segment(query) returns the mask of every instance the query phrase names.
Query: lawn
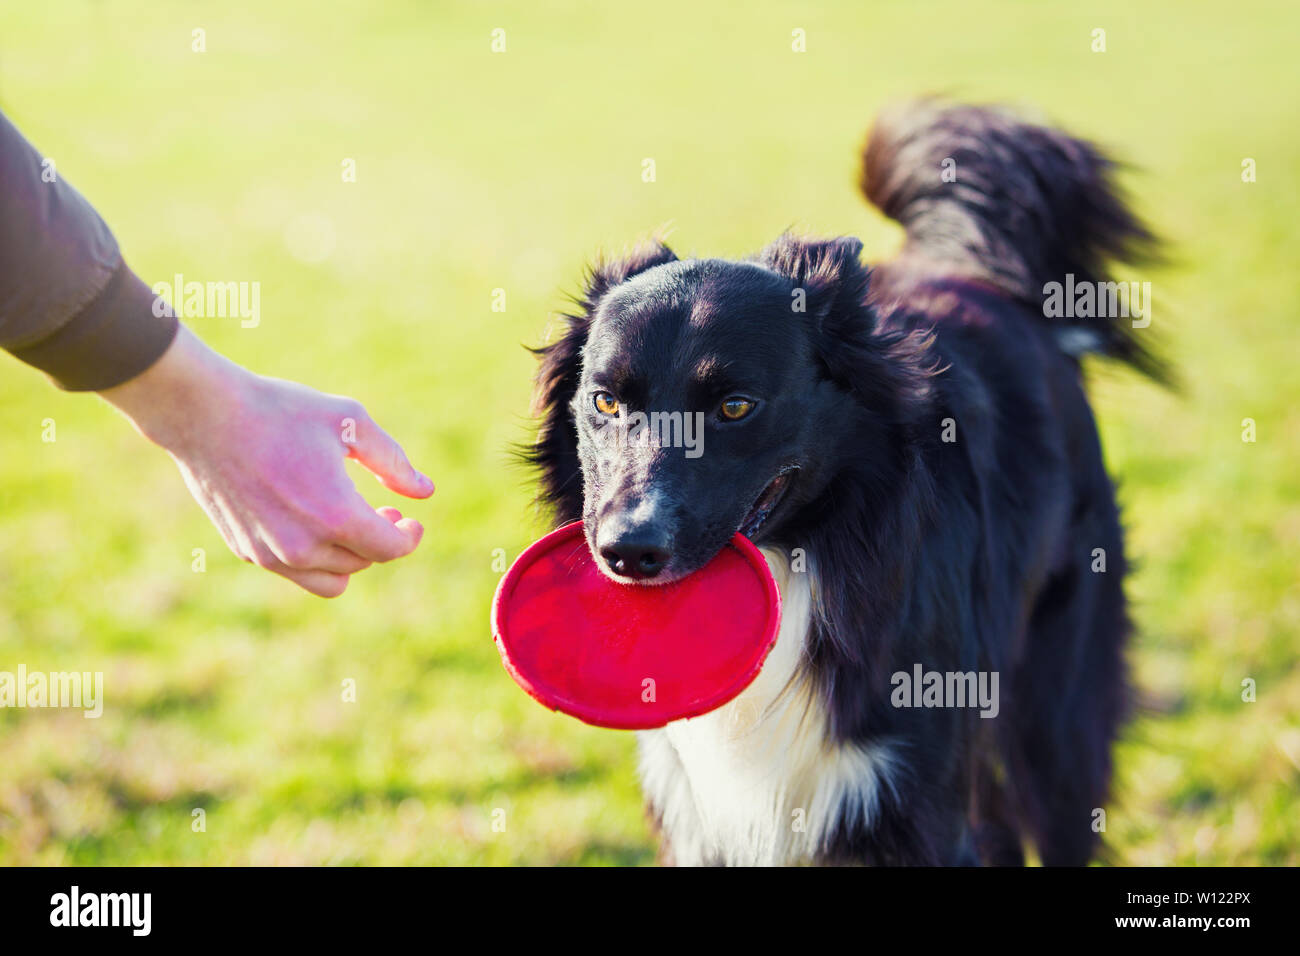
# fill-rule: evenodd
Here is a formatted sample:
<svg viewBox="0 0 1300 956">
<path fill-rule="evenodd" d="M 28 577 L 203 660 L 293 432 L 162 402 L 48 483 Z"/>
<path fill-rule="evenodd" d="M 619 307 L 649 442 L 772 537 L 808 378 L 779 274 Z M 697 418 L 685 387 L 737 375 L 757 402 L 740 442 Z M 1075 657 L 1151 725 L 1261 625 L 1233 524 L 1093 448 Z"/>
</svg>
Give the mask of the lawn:
<svg viewBox="0 0 1300 956">
<path fill-rule="evenodd" d="M 366 495 L 420 517 L 429 531 L 415 556 L 359 575 L 339 601 L 320 601 L 229 555 L 166 459 L 97 398 L 59 393 L 33 371 L 0 355 L 0 669 L 103 671 L 107 703 L 98 721 L 63 710 L 0 710 L 0 864 L 651 863 L 654 851 L 634 778 L 634 739 L 545 712 L 502 671 L 486 622 L 502 551 L 510 559 L 546 527 L 509 447 L 529 436 L 530 355 L 589 258 L 671 222 L 678 251 L 735 256 L 751 252 L 788 226 L 863 237 L 869 259 L 890 255 L 900 234 L 854 194 L 854 149 L 881 104 L 929 91 L 1020 104 L 1107 145 L 1131 164 L 1122 177 L 1144 215 L 1172 242 L 1170 263 L 1141 273 L 1156 291 L 1153 329 L 1184 379 L 1177 395 L 1103 365 L 1088 370 L 1138 569 L 1130 587 L 1140 632 L 1131 651 L 1144 709 L 1125 734 L 1107 827 L 1108 860 L 1125 864 L 1300 864 L 1300 377 L 1295 372 L 1300 305 L 1300 135 L 1291 3 L 1029 3 L 729 4 L 224 3 L 45 1 L 0 14 L 0 106 L 95 204 L 144 278 L 260 282 L 261 323 L 199 318 L 191 325 L 210 344 L 251 368 L 360 398 L 440 486 L 429 503 L 400 502 L 358 471 Z M 1256 160 L 1257 182 L 1242 182 L 1243 159 Z M 793 30 L 806 31 L 806 53 L 792 51 Z"/>
</svg>

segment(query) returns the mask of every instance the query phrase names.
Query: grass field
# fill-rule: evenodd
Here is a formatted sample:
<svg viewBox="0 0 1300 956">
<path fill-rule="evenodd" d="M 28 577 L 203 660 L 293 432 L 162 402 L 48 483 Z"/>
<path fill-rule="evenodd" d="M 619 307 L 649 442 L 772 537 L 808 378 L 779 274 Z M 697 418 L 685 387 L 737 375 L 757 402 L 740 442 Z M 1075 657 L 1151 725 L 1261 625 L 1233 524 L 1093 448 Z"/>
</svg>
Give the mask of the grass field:
<svg viewBox="0 0 1300 956">
<path fill-rule="evenodd" d="M 1294 38 L 1300 19 L 1290 3 L 1003 4 L 723 4 L 225 3 L 47 1 L 0 13 L 0 106 L 97 206 L 144 278 L 260 281 L 261 324 L 196 319 L 199 335 L 246 366 L 360 398 L 440 486 L 432 501 L 407 507 L 357 472 L 372 502 L 397 504 L 429 528 L 414 557 L 361 574 L 338 602 L 319 601 L 229 555 L 166 459 L 97 399 L 57 392 L 26 366 L 0 359 L 0 669 L 104 671 L 106 707 L 99 721 L 60 710 L 0 710 L 0 863 L 651 863 L 654 851 L 633 775 L 633 738 L 544 712 L 504 675 L 487 630 L 496 548 L 512 558 L 545 527 L 507 446 L 528 436 L 529 354 L 590 256 L 672 222 L 679 252 L 747 254 L 788 226 L 864 238 L 869 259 L 890 255 L 900 234 L 854 195 L 854 148 L 882 103 L 928 91 L 1021 104 L 1102 142 L 1133 164 L 1123 178 L 1145 216 L 1173 241 L 1171 264 L 1142 274 L 1156 289 L 1154 331 L 1184 376 L 1178 396 L 1111 368 L 1090 368 L 1094 396 L 1140 569 L 1130 586 L 1140 630 L 1132 655 L 1145 706 L 1123 741 L 1106 837 L 1114 863 L 1300 864 L 1300 379 L 1295 368 L 1300 310 L 1300 128 Z M 505 29 L 506 52 L 490 52 L 492 29 Z M 1257 161 L 1257 182 L 1242 182 L 1242 159 Z M 806 30 L 807 53 L 791 51 L 793 29 Z M 642 182 L 642 159 L 655 159 L 657 181 Z M 345 679 L 356 680 L 357 703 L 341 701 Z M 1106 52 L 1092 52 L 1094 28 L 1106 30 Z M 1242 441 L 1244 418 L 1256 421 L 1257 442 Z M 193 549 L 206 550 L 206 572 L 193 572 Z M 506 290 L 506 312 L 492 311 L 494 289 Z M 1245 678 L 1257 682 L 1257 700 L 1241 700 Z M 205 30 L 206 52 L 192 51 L 194 28 Z"/>
</svg>

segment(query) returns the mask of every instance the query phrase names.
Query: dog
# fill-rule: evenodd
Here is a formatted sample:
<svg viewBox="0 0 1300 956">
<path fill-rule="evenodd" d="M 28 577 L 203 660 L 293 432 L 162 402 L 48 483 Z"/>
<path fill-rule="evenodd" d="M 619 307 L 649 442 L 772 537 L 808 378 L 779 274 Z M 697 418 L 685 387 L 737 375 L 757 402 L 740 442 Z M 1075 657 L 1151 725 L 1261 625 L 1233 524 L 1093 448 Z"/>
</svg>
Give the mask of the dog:
<svg viewBox="0 0 1300 956">
<path fill-rule="evenodd" d="M 1122 585 L 1127 568 L 1117 503 L 1081 377 L 1085 352 L 1116 358 L 1165 383 L 1169 375 L 1136 320 L 1044 305 L 1052 282 L 1106 291 L 1109 263 L 1140 263 L 1158 255 L 1157 242 L 1116 190 L 1114 161 L 1094 145 L 1000 109 L 925 99 L 881 116 L 861 153 L 863 195 L 906 229 L 902 252 L 872 269 L 860 262 L 861 241 L 782 235 L 750 260 L 679 259 L 660 238 L 593 265 L 558 338 L 540 348 L 535 403 L 540 428 L 528 456 L 557 525 L 581 518 L 591 555 L 607 576 L 633 587 L 680 580 L 708 563 L 739 530 L 762 549 L 782 591 L 783 619 L 775 646 L 754 684 L 722 709 L 638 734 L 639 774 L 665 862 L 680 864 L 1024 865 L 1029 845 L 1045 865 L 1083 865 L 1095 855 L 1110 783 L 1112 746 L 1131 705 L 1123 650 L 1131 628 Z M 703 425 L 701 454 L 689 456 L 661 441 L 614 441 L 634 413 L 697 416 Z M 942 695 L 977 683 L 998 698 L 979 710 Z"/>
</svg>

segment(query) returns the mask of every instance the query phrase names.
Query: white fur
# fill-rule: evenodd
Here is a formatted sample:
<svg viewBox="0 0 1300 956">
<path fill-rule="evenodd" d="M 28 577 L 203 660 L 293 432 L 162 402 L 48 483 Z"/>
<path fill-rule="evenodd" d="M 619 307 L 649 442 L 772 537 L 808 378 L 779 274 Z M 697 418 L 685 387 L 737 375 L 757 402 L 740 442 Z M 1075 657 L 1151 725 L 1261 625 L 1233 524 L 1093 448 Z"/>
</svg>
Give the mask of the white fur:
<svg viewBox="0 0 1300 956">
<path fill-rule="evenodd" d="M 810 622 L 814 570 L 793 572 L 782 554 L 763 549 L 783 596 L 783 615 L 777 642 L 758 677 L 742 694 L 717 711 L 638 734 L 642 783 L 677 864 L 780 865 L 811 861 L 841 821 L 871 825 L 884 790 L 889 791 L 893 756 L 883 744 L 865 748 L 830 743 L 825 705 L 807 683 L 802 666 Z"/>
</svg>

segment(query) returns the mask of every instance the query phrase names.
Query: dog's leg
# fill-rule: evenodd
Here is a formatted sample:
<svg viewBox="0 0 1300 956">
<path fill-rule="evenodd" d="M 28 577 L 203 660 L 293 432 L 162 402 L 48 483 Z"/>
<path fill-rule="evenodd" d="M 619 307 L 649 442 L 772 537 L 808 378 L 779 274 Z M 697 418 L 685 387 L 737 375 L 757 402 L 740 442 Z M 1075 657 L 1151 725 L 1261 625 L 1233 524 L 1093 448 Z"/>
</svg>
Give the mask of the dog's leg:
<svg viewBox="0 0 1300 956">
<path fill-rule="evenodd" d="M 1121 532 L 1113 501 L 1093 499 L 1090 507 L 1081 509 L 1067 535 L 1068 559 L 1043 587 L 1030 620 L 1023 660 L 1017 668 L 1010 699 L 1013 703 L 1011 738 L 1007 762 L 1012 778 L 1014 796 L 1045 865 L 1085 865 L 1097 849 L 1102 809 L 1109 791 L 1112 747 L 1128 708 L 1127 681 L 1122 649 L 1130 629 L 1122 586 L 1125 569 Z M 1098 564 L 1098 554 L 1104 555 L 1105 565 Z"/>
<path fill-rule="evenodd" d="M 986 763 L 976 771 L 971 815 L 974 849 L 981 863 L 991 866 L 1023 866 L 1025 862 L 1024 851 L 1016 816 L 1003 783 L 996 778 L 996 769 Z"/>
<path fill-rule="evenodd" d="M 638 732 L 637 736 L 639 756 L 638 769 L 647 804 L 647 811 L 660 837 L 659 861 L 665 865 L 688 866 L 706 865 L 710 862 L 706 851 L 704 828 L 696 808 L 688 777 L 676 751 L 664 729 Z"/>
</svg>

